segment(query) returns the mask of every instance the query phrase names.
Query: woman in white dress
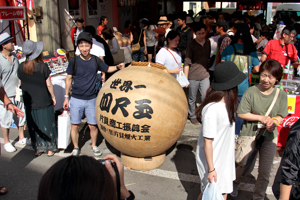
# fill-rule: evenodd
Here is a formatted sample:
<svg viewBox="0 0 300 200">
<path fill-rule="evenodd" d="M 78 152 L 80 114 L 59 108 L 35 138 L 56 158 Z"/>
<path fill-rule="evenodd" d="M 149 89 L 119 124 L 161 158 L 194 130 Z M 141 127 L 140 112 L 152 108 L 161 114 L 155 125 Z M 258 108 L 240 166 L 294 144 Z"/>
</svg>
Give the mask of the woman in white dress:
<svg viewBox="0 0 300 200">
<path fill-rule="evenodd" d="M 238 92 L 237 87 L 246 77 L 237 67 L 233 62 L 227 61 L 220 63 L 215 67 L 214 76 L 211 86 L 208 90 L 206 97 L 200 107 L 196 111 L 196 115 L 202 122 L 202 126 L 198 142 L 196 153 L 196 160 L 198 171 L 201 181 L 201 192 L 197 200 L 201 200 L 204 189 L 207 184 L 214 181 L 223 195 L 224 199 L 227 199 L 227 194 L 232 192 L 233 188 L 232 183 L 235 178 L 235 161 L 234 157 L 235 133 L 235 112 L 237 108 Z"/>
</svg>

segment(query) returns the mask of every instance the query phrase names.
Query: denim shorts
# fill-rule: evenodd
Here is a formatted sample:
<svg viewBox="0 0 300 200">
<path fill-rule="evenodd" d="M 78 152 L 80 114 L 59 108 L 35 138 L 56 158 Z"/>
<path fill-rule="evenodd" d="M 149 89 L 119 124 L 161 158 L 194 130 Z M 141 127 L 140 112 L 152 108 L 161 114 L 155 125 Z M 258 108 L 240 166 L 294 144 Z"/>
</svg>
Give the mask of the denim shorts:
<svg viewBox="0 0 300 200">
<path fill-rule="evenodd" d="M 70 112 L 71 124 L 80 124 L 81 122 L 82 117 L 85 113 L 85 115 L 87 119 L 87 123 L 91 125 L 95 125 L 97 124 L 95 112 L 95 108 L 96 98 L 95 98 L 88 100 L 77 99 L 73 97 L 71 97 L 70 102 Z"/>
</svg>

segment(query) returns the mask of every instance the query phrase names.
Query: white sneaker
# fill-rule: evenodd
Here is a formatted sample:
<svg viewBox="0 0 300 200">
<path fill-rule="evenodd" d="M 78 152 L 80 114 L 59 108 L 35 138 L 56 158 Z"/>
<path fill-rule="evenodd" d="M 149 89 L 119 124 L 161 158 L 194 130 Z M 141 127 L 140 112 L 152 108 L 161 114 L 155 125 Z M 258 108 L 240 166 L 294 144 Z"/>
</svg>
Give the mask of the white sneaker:
<svg viewBox="0 0 300 200">
<path fill-rule="evenodd" d="M 95 147 L 91 147 L 91 149 L 95 155 L 96 156 L 101 156 L 102 154 L 102 153 L 98 148 L 97 146 L 93 146 Z"/>
<path fill-rule="evenodd" d="M 4 143 L 4 148 L 6 151 L 12 153 L 10 152 L 14 152 L 18 150 L 10 143 L 6 143 L 5 145 Z"/>
<path fill-rule="evenodd" d="M 17 143 L 24 146 L 27 145 L 31 145 L 31 141 L 26 138 L 22 138 L 24 139 L 18 141 Z"/>
</svg>

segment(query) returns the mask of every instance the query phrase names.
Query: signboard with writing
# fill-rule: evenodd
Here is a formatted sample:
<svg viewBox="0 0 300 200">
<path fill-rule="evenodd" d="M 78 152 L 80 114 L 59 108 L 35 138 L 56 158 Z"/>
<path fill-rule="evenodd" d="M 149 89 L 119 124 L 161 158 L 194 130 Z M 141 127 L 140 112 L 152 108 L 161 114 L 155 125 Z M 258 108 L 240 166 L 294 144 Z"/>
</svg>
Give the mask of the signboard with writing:
<svg viewBox="0 0 300 200">
<path fill-rule="evenodd" d="M 0 19 L 3 20 L 24 20 L 26 19 L 25 12 L 25 7 L 15 7 L 11 6 L 9 7 L 0 7 Z"/>
<path fill-rule="evenodd" d="M 156 156 L 162 153 L 172 146 L 176 142 L 183 130 L 186 122 L 188 109 L 186 97 L 181 87 L 176 80 L 169 73 L 157 68 L 144 66 L 131 66 L 118 72 L 111 76 L 101 89 L 98 95 L 96 105 L 96 114 L 98 126 L 103 136 L 110 144 L 123 153 L 131 156 L 140 157 Z"/>
<path fill-rule="evenodd" d="M 288 134 L 289 131 L 295 122 L 299 119 L 300 115 L 300 96 L 288 95 L 288 110 L 292 110 L 295 112 L 292 114 L 287 115 L 289 116 L 284 117 L 282 122 L 277 128 L 277 129 L 279 133 L 278 137 L 278 141 L 277 146 L 283 147 L 285 146 Z M 291 98 L 295 100 L 295 105 L 290 102 L 290 96 L 294 96 L 296 98 Z M 293 106 L 294 105 L 294 107 L 289 107 L 289 106 Z"/>
<path fill-rule="evenodd" d="M 287 95 L 288 97 L 288 112 L 289 114 L 293 114 L 295 113 L 296 105 L 296 95 Z"/>
</svg>

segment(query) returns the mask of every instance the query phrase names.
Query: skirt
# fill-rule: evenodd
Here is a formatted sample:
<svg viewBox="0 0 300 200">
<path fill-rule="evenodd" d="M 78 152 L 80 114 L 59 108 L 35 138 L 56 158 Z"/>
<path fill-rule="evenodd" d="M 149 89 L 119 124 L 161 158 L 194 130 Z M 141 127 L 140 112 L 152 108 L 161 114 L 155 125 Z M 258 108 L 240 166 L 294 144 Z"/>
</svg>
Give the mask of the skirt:
<svg viewBox="0 0 300 200">
<path fill-rule="evenodd" d="M 25 110 L 29 132 L 31 138 L 32 146 L 36 153 L 43 152 L 52 151 L 56 151 L 57 149 L 57 127 L 55 118 L 54 109 L 53 105 L 50 106 L 42 109 L 32 109 L 26 108 Z"/>
</svg>

